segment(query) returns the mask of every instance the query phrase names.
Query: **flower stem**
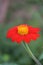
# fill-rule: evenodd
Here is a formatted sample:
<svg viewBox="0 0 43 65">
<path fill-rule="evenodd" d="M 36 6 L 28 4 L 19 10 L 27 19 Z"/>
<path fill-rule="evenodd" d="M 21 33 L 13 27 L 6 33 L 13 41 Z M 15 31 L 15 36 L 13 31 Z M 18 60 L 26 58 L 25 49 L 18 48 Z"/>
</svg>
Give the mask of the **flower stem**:
<svg viewBox="0 0 43 65">
<path fill-rule="evenodd" d="M 24 44 L 23 42 L 23 45 L 26 50 L 31 57 L 36 63 L 38 65 L 42 65 L 36 57 L 34 56 L 29 47 L 26 43 Z"/>
</svg>

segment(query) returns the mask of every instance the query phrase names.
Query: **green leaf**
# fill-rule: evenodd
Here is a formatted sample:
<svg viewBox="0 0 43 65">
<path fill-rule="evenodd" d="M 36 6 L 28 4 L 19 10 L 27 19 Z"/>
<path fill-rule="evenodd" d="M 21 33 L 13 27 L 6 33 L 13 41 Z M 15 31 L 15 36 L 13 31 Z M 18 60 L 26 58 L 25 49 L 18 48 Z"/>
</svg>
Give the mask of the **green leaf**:
<svg viewBox="0 0 43 65">
<path fill-rule="evenodd" d="M 19 65 L 15 63 L 2 63 L 4 64 L 0 64 L 1 65 Z"/>
<path fill-rule="evenodd" d="M 10 60 L 10 56 L 8 54 L 4 54 L 3 57 L 3 61 L 7 62 L 8 61 Z"/>
<path fill-rule="evenodd" d="M 39 55 L 39 60 L 43 60 L 43 53 L 41 53 L 40 57 Z"/>
</svg>

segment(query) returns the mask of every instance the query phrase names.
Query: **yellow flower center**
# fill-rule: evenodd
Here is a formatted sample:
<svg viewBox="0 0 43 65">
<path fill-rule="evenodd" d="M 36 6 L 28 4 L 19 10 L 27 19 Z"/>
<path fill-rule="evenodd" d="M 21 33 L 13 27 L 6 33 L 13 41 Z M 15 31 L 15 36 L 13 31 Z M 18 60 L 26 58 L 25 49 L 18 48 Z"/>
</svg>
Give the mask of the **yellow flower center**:
<svg viewBox="0 0 43 65">
<path fill-rule="evenodd" d="M 28 27 L 25 25 L 22 25 L 18 26 L 18 32 L 20 35 L 24 35 L 28 34 Z"/>
</svg>

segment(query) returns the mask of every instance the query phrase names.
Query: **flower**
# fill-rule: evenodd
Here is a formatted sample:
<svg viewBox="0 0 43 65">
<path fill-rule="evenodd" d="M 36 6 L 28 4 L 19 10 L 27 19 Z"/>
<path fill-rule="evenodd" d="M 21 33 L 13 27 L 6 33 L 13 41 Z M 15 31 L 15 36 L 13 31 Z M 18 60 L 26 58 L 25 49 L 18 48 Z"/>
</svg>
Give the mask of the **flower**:
<svg viewBox="0 0 43 65">
<path fill-rule="evenodd" d="M 28 43 L 32 40 L 35 40 L 40 36 L 38 32 L 41 30 L 39 28 L 35 28 L 26 24 L 20 24 L 22 25 L 15 26 L 11 28 L 7 31 L 7 33 L 6 37 L 11 39 L 13 43 L 14 41 L 18 43 L 19 43 L 23 41 L 27 43 Z"/>
</svg>

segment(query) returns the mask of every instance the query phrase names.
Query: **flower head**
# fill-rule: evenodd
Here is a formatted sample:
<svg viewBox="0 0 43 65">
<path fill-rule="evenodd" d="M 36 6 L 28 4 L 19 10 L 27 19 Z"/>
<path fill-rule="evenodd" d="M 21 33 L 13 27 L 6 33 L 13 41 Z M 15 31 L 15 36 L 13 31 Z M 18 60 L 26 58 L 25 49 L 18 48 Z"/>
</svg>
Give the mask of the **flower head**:
<svg viewBox="0 0 43 65">
<path fill-rule="evenodd" d="M 12 42 L 15 42 L 13 41 L 20 43 L 22 41 L 26 41 L 24 42 L 28 43 L 32 40 L 36 40 L 39 36 L 38 32 L 39 32 L 40 29 L 39 28 L 35 28 L 26 24 L 21 24 L 23 25 L 19 25 L 11 28 L 7 31 L 7 36 L 5 37 L 10 38 L 11 38 Z"/>
</svg>

